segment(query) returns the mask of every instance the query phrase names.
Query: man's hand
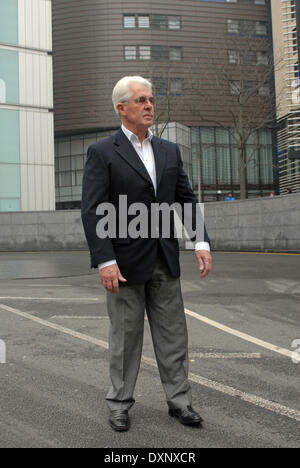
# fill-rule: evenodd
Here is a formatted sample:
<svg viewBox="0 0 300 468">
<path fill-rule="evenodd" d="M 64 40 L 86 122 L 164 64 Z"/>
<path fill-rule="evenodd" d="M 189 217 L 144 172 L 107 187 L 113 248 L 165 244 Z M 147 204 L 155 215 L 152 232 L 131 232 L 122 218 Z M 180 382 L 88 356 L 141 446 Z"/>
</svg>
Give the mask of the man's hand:
<svg viewBox="0 0 300 468">
<path fill-rule="evenodd" d="M 196 257 L 199 265 L 199 268 L 201 272 L 201 278 L 204 278 L 211 272 L 212 268 L 212 258 L 211 253 L 205 250 L 200 250 L 195 252 Z"/>
<path fill-rule="evenodd" d="M 100 279 L 101 283 L 108 292 L 118 294 L 119 292 L 119 281 L 124 282 L 128 281 L 122 276 L 122 275 L 117 265 L 115 264 L 104 268 L 99 271 Z"/>
</svg>

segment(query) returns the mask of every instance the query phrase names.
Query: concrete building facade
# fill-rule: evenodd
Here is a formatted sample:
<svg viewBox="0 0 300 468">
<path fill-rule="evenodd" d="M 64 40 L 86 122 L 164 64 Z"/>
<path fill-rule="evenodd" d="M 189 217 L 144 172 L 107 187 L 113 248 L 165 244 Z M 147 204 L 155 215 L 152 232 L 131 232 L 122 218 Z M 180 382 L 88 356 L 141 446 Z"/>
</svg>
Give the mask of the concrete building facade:
<svg viewBox="0 0 300 468">
<path fill-rule="evenodd" d="M 0 0 L 0 160 L 0 211 L 30 211 L 55 209 L 54 162 L 53 90 L 52 73 L 52 32 L 51 28 L 52 6 L 50 0 Z"/>
</svg>

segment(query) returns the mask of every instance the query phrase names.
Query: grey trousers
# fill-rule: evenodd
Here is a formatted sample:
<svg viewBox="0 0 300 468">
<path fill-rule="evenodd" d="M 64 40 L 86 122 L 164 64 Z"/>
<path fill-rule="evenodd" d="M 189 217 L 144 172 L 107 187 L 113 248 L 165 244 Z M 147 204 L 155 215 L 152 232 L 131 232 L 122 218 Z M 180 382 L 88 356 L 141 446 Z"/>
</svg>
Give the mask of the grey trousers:
<svg viewBox="0 0 300 468">
<path fill-rule="evenodd" d="M 133 396 L 141 360 L 143 342 L 145 309 L 149 321 L 154 349 L 156 357 L 161 380 L 166 396 L 167 402 L 170 408 L 180 408 L 191 404 L 192 400 L 190 385 L 188 381 L 188 336 L 181 289 L 180 280 L 170 276 L 167 266 L 162 257 L 158 256 L 156 266 L 151 280 L 147 284 L 121 287 L 118 295 L 107 293 L 107 305 L 110 322 L 110 333 L 109 342 L 111 387 L 106 397 L 108 406 L 111 410 L 120 409 L 130 409 L 135 401 Z"/>
</svg>

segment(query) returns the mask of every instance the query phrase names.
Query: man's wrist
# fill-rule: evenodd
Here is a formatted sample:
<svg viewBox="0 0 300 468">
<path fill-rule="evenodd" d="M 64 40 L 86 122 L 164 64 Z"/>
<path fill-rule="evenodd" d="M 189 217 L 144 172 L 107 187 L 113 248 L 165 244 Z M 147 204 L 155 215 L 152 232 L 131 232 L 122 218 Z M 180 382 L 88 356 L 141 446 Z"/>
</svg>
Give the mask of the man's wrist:
<svg viewBox="0 0 300 468">
<path fill-rule="evenodd" d="M 112 265 L 117 264 L 116 260 L 115 259 L 99 264 L 98 265 L 98 269 L 100 270 L 107 267 Z"/>
<path fill-rule="evenodd" d="M 197 242 L 195 245 L 195 251 L 204 250 L 208 251 L 209 252 L 211 251 L 210 246 L 211 245 L 207 242 Z"/>
</svg>

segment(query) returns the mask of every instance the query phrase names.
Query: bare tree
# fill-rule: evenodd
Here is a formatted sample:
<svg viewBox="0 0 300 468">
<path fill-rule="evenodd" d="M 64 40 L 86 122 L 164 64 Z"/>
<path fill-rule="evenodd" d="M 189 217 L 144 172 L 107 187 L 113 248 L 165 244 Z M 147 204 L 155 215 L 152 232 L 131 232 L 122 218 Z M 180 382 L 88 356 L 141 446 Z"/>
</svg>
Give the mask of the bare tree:
<svg viewBox="0 0 300 468">
<path fill-rule="evenodd" d="M 226 128 L 230 133 L 238 148 L 239 154 L 239 173 L 241 198 L 245 199 L 247 195 L 247 166 L 254 158 L 258 148 L 255 144 L 250 154 L 247 152 L 248 144 L 252 136 L 258 129 L 274 127 L 276 111 L 275 102 L 275 92 L 273 83 L 275 66 L 279 68 L 280 64 L 274 65 L 272 49 L 270 41 L 264 38 L 258 38 L 245 34 L 242 38 L 238 36 L 230 37 L 222 47 L 216 50 L 214 57 L 207 63 L 199 63 L 198 67 L 192 66 L 190 82 L 191 112 L 199 118 L 199 123 Z"/>
<path fill-rule="evenodd" d="M 179 96 L 183 95 L 183 79 L 179 78 L 176 78 L 176 67 L 167 65 L 165 63 L 161 63 L 161 65 L 157 65 L 148 71 L 148 75 L 153 85 L 153 91 L 156 103 L 155 106 L 155 113 L 153 129 L 155 134 L 160 137 L 162 136 L 169 123 L 173 121 L 176 114 L 181 103 L 178 99 Z"/>
</svg>

